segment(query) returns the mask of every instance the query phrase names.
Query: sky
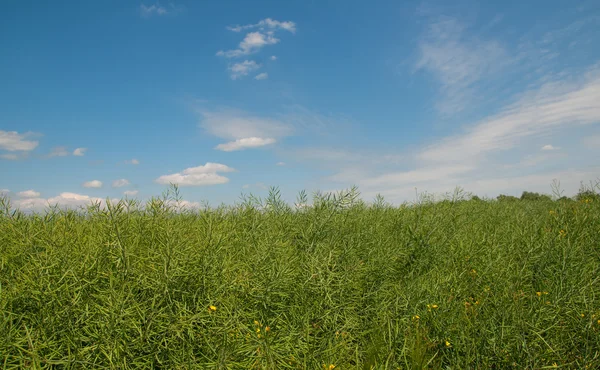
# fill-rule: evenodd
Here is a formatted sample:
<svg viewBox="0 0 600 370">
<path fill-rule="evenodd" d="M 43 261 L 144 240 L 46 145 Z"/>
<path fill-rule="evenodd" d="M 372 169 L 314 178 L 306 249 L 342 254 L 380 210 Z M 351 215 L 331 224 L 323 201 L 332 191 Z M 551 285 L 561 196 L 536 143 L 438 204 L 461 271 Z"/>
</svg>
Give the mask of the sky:
<svg viewBox="0 0 600 370">
<path fill-rule="evenodd" d="M 278 186 L 285 200 L 292 202 L 300 190 L 329 192 L 357 186 L 367 202 L 379 194 L 393 204 L 414 200 L 418 192 L 441 194 L 460 187 L 481 197 L 519 195 L 524 191 L 550 193 L 553 181 L 558 180 L 565 195 L 574 195 L 581 185 L 600 178 L 600 1 L 438 1 L 222 1 L 79 1 L 41 2 L 24 0 L 3 2 L 0 19 L 0 189 L 18 208 L 38 210 L 52 203 L 75 207 L 100 199 L 136 198 L 142 201 L 163 193 L 174 182 L 188 205 L 234 203 L 244 194 L 266 195 L 270 186 Z"/>
</svg>

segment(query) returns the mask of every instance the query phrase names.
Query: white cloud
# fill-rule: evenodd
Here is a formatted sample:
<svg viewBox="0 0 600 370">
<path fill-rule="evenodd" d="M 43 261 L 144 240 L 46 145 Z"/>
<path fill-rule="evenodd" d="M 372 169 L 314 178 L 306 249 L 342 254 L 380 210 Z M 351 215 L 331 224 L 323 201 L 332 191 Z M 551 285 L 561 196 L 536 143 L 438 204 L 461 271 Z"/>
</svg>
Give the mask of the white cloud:
<svg viewBox="0 0 600 370">
<path fill-rule="evenodd" d="M 138 190 L 127 190 L 129 191 L 125 191 L 122 193 L 126 196 L 136 196 L 138 194 Z"/>
<path fill-rule="evenodd" d="M 554 82 L 545 84 L 541 88 L 526 95 L 514 104 L 507 107 L 498 114 L 475 124 L 463 134 L 450 137 L 425 149 L 419 156 L 423 160 L 435 162 L 457 162 L 481 159 L 483 155 L 493 151 L 499 151 L 511 149 L 525 138 L 532 137 L 553 133 L 562 128 L 573 127 L 600 122 L 600 77 L 597 72 L 590 72 L 580 81 L 574 83 Z"/>
<path fill-rule="evenodd" d="M 30 151 L 34 149 L 39 145 L 38 141 L 26 140 L 27 137 L 33 135 L 32 133 L 28 133 L 20 134 L 15 131 L 6 131 L 0 130 L 0 149 L 10 151 Z"/>
<path fill-rule="evenodd" d="M 139 165 L 140 161 L 136 159 L 133 159 L 125 161 L 126 164 L 137 165 Z"/>
<path fill-rule="evenodd" d="M 273 61 L 277 60 L 277 56 L 273 55 L 269 58 Z"/>
<path fill-rule="evenodd" d="M 17 154 L 11 153 L 7 153 L 5 154 L 1 154 L 0 157 L 1 159 L 10 160 L 15 160 L 19 159 L 19 156 Z"/>
<path fill-rule="evenodd" d="M 294 132 L 294 127 L 285 121 L 266 117 L 255 116 L 245 112 L 233 109 L 222 109 L 214 111 L 201 110 L 200 113 L 202 117 L 200 125 L 209 133 L 217 137 L 228 140 L 236 140 L 255 137 L 258 138 L 271 138 L 276 139 L 290 135 Z"/>
<path fill-rule="evenodd" d="M 85 182 L 83 183 L 83 187 L 90 188 L 101 188 L 103 184 L 101 181 L 97 180 L 93 180 L 91 181 Z"/>
<path fill-rule="evenodd" d="M 286 165 L 285 162 L 277 162 L 276 165 L 279 166 L 285 166 Z"/>
<path fill-rule="evenodd" d="M 233 141 L 227 143 L 216 145 L 215 149 L 224 151 L 228 152 L 260 147 L 275 143 L 277 141 L 272 138 L 248 137 L 250 138 L 244 138 Z"/>
<path fill-rule="evenodd" d="M 115 188 L 117 188 L 129 185 L 131 183 L 126 179 L 117 179 L 119 180 L 114 180 L 112 183 L 112 187 Z"/>
<path fill-rule="evenodd" d="M 263 80 L 268 79 L 268 73 L 261 73 L 255 76 L 256 81 L 257 80 Z"/>
<path fill-rule="evenodd" d="M 18 192 L 17 195 L 22 198 L 36 198 L 40 196 L 40 193 L 36 191 L 32 190 L 25 190 L 27 191 Z"/>
<path fill-rule="evenodd" d="M 164 15 L 168 14 L 169 12 L 165 7 L 158 5 L 160 4 L 156 4 L 149 6 L 142 4 L 141 3 L 140 8 L 140 12 L 143 17 L 149 17 L 155 15 L 161 16 Z"/>
<path fill-rule="evenodd" d="M 84 156 L 84 155 L 87 150 L 87 148 L 77 148 L 73 151 L 73 155 L 76 156 Z"/>
<path fill-rule="evenodd" d="M 552 146 L 554 145 L 546 144 L 548 145 L 544 145 L 541 149 L 543 151 L 554 151 L 560 149 L 557 147 Z"/>
<path fill-rule="evenodd" d="M 57 147 L 54 147 L 52 150 L 48 155 L 48 157 L 60 157 L 67 156 L 70 154 L 69 153 L 66 148 L 67 147 L 61 146 Z"/>
<path fill-rule="evenodd" d="M 10 190 L 8 189 L 0 189 L 0 195 L 5 194 L 11 193 L 10 192 Z"/>
<path fill-rule="evenodd" d="M 249 32 L 245 37 L 240 43 L 238 49 L 217 52 L 217 56 L 222 56 L 230 58 L 238 57 L 251 54 L 257 52 L 265 46 L 270 45 L 277 44 L 280 40 L 276 38 L 271 34 L 264 34 L 260 32 Z"/>
<path fill-rule="evenodd" d="M 226 177 L 219 175 L 218 172 L 232 172 L 236 170 L 234 169 L 222 164 L 207 162 L 205 165 L 186 169 L 181 172 L 173 174 L 161 176 L 154 181 L 160 184 L 169 184 L 173 183 L 182 186 L 198 186 L 222 184 L 226 183 L 230 180 Z"/>
<path fill-rule="evenodd" d="M 100 202 L 101 206 L 105 204 L 104 200 L 100 198 L 90 197 L 86 195 L 76 194 L 77 193 L 62 192 L 60 195 L 46 199 L 37 197 L 24 199 L 17 199 L 13 201 L 13 206 L 23 210 L 30 210 L 39 211 L 49 206 L 53 206 L 57 205 L 62 208 L 72 208 L 90 205 L 94 203 Z"/>
<path fill-rule="evenodd" d="M 262 66 L 254 61 L 245 60 L 244 62 L 236 63 L 229 67 L 230 75 L 231 79 L 234 80 L 247 75 L 251 72 L 260 68 Z"/>
<path fill-rule="evenodd" d="M 275 29 L 280 29 L 288 31 L 294 33 L 296 32 L 296 24 L 291 21 L 283 21 L 283 22 L 271 19 L 272 18 L 267 18 L 260 21 L 256 24 L 229 26 L 228 25 L 227 29 L 235 32 L 240 32 L 244 30 L 255 28 L 266 29 L 264 28 Z"/>
<path fill-rule="evenodd" d="M 419 41 L 418 48 L 419 57 L 416 66 L 417 70 L 422 69 L 431 73 L 438 81 L 440 85 L 440 92 L 443 98 L 437 104 L 437 109 L 443 114 L 448 115 L 455 114 L 465 109 L 467 105 L 474 101 L 477 93 L 477 83 L 489 77 L 511 61 L 511 57 L 499 42 L 482 40 L 465 31 L 465 27 L 453 18 L 443 17 L 428 25 L 428 29 L 423 38 Z"/>
</svg>

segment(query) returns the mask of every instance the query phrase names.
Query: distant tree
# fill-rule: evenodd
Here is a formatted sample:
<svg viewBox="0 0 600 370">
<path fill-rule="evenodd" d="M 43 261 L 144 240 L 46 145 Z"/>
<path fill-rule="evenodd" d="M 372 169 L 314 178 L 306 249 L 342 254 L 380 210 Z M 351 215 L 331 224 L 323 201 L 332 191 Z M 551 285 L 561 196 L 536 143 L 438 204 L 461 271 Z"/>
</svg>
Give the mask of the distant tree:
<svg viewBox="0 0 600 370">
<path fill-rule="evenodd" d="M 472 201 L 482 201 L 482 199 L 476 195 L 473 195 L 471 198 Z"/>
<path fill-rule="evenodd" d="M 563 196 L 559 198 L 558 197 L 557 201 L 562 202 L 573 202 L 573 199 L 569 197 L 565 196 Z"/>
<path fill-rule="evenodd" d="M 539 201 L 543 201 L 541 200 L 547 201 L 551 200 L 551 197 L 547 195 L 533 192 L 529 192 L 525 191 L 522 194 L 520 199 L 522 200 Z"/>
<path fill-rule="evenodd" d="M 504 201 L 502 202 L 511 201 L 517 201 L 520 199 L 518 198 L 513 196 L 500 194 L 496 199 L 499 201 Z"/>
<path fill-rule="evenodd" d="M 596 202 L 600 201 L 600 194 L 596 192 L 596 189 L 600 190 L 600 181 L 595 184 L 590 184 L 590 186 L 587 186 L 582 183 L 578 192 L 576 196 L 575 195 L 575 200 L 580 201 L 592 201 Z"/>
</svg>

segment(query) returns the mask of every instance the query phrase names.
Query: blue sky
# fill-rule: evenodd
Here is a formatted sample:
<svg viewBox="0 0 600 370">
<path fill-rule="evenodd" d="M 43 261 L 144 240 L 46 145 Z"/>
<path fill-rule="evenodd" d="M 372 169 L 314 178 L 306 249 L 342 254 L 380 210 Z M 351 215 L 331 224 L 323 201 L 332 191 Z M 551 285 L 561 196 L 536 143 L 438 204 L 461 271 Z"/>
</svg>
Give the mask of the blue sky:
<svg viewBox="0 0 600 370">
<path fill-rule="evenodd" d="M 549 193 L 553 178 L 559 180 L 567 195 L 575 194 L 580 184 L 600 178 L 600 3 L 593 1 L 424 2 L 420 1 L 285 1 L 151 2 L 125 1 L 40 3 L 31 1 L 8 1 L 0 14 L 0 188 L 21 208 L 39 209 L 50 202 L 76 206 L 98 198 L 136 197 L 143 200 L 162 193 L 170 182 L 178 183 L 187 202 L 232 203 L 244 192 L 265 195 L 267 186 L 276 185 L 290 202 L 301 189 L 333 191 L 357 185 L 367 201 L 379 193 L 394 203 L 415 199 L 415 190 L 441 194 L 460 186 L 481 196 L 518 195 L 525 190 Z"/>
</svg>

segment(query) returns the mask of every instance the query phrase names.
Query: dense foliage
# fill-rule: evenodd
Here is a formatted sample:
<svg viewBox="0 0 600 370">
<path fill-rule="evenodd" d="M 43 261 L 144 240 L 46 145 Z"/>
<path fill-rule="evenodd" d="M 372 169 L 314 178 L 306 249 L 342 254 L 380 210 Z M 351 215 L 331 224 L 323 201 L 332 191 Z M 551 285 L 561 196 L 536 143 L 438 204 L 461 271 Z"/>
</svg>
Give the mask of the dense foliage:
<svg viewBox="0 0 600 370">
<path fill-rule="evenodd" d="M 380 196 L 370 207 L 357 200 L 355 190 L 336 197 L 317 195 L 309 207 L 305 194 L 301 194 L 296 207 L 289 207 L 274 189 L 264 202 L 250 197 L 236 207 L 177 212 L 177 202 L 154 199 L 144 207 L 132 201 L 80 211 L 55 211 L 29 216 L 6 208 L 0 218 L 0 359 L 3 368 L 42 367 L 77 368 L 259 368 L 263 369 L 440 368 L 538 368 L 557 366 L 572 368 L 600 368 L 600 202 L 591 196 L 567 202 L 529 195 L 513 201 L 473 200 L 460 196 L 437 202 L 422 199 L 418 204 L 390 207 Z"/>
</svg>

